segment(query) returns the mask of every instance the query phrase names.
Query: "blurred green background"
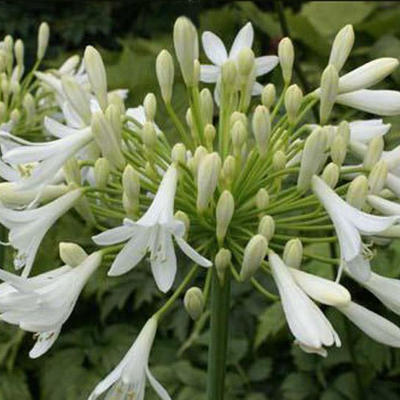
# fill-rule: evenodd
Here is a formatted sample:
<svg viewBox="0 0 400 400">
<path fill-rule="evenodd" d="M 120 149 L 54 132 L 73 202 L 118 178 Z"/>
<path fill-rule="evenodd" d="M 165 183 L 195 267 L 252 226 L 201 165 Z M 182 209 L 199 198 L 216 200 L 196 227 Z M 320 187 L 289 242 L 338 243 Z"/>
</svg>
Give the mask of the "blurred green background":
<svg viewBox="0 0 400 400">
<path fill-rule="evenodd" d="M 129 88 L 128 105 L 138 105 L 148 91 L 158 91 L 154 70 L 155 57 L 162 48 L 172 49 L 171 32 L 175 18 L 183 14 L 192 18 L 201 31 L 212 30 L 229 44 L 240 27 L 250 19 L 256 31 L 255 54 L 275 54 L 279 39 L 288 33 L 295 42 L 297 65 L 295 80 L 306 90 L 317 86 L 320 74 L 326 64 L 332 40 L 336 32 L 345 24 L 353 23 L 356 33 L 356 44 L 345 69 L 359 65 L 371 58 L 400 55 L 400 4 L 395 2 L 288 2 L 154 1 L 29 1 L 0 1 L 0 35 L 9 34 L 24 39 L 28 63 L 35 55 L 37 27 L 42 20 L 49 22 L 52 32 L 46 67 L 58 66 L 69 55 L 82 52 L 86 44 L 93 44 L 100 49 L 106 62 L 110 88 Z M 400 399 L 400 351 L 387 348 L 370 340 L 333 310 L 326 310 L 343 341 L 342 348 L 330 350 L 327 358 L 304 354 L 293 345 L 279 303 L 269 303 L 248 285 L 233 286 L 230 345 L 226 399 L 266 400 L 271 399 L 297 400 L 316 399 L 328 400 L 385 399 Z M 121 278 L 105 278 L 106 267 L 90 281 L 55 347 L 40 360 L 31 360 L 26 356 L 33 342 L 30 335 L 21 333 L 16 329 L 0 323 L 0 400 L 83 400 L 98 381 L 113 368 L 127 349 L 145 320 L 163 301 L 150 276 L 148 266 L 144 264 Z M 162 323 L 151 358 L 154 373 L 168 389 L 174 400 L 205 400 L 205 371 L 207 356 L 207 323 L 204 329 L 193 333 L 193 326 L 179 301 L 170 316 Z M 64 217 L 47 236 L 34 269 L 35 273 L 59 266 L 57 243 L 61 241 L 75 241 L 91 251 L 90 230 L 77 215 L 71 214 Z M 400 247 L 397 242 L 380 250 L 373 263 L 376 271 L 390 277 L 400 277 Z M 400 319 L 389 313 L 358 286 L 345 281 L 356 300 L 398 323 Z M 386 118 L 394 126 L 386 139 L 390 148 L 398 143 L 400 123 L 394 118 Z M 174 96 L 176 106 L 183 114 L 186 106 L 182 99 L 183 87 L 178 77 Z M 333 276 L 333 270 L 317 263 L 309 263 L 305 268 L 324 276 Z M 399 88 L 400 76 L 400 70 L 384 82 L 383 87 Z M 167 131 L 171 129 L 160 104 L 159 124 Z M 267 79 L 279 85 L 278 68 Z M 350 120 L 359 116 L 350 112 L 344 116 Z M 155 399 L 155 395 L 149 390 L 147 399 Z M 325 254 L 329 248 L 313 249 Z M 180 268 L 186 270 L 184 260 Z"/>
</svg>

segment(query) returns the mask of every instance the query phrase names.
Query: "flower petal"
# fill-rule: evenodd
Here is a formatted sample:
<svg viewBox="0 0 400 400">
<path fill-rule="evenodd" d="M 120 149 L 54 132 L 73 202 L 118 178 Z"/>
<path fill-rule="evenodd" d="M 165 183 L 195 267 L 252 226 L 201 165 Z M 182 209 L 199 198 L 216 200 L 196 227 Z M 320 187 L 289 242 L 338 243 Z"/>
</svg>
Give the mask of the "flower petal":
<svg viewBox="0 0 400 400">
<path fill-rule="evenodd" d="M 133 236 L 138 229 L 133 226 L 127 225 L 123 225 L 118 227 L 110 229 L 92 237 L 92 240 L 98 245 L 110 245 L 123 242 L 127 240 Z"/>
<path fill-rule="evenodd" d="M 260 76 L 266 74 L 272 70 L 277 66 L 279 62 L 279 58 L 277 56 L 271 55 L 273 56 L 268 56 L 256 57 L 255 62 L 256 76 Z"/>
<path fill-rule="evenodd" d="M 171 400 L 171 398 L 166 390 L 156 379 L 152 374 L 147 365 L 146 369 L 146 373 L 147 377 L 148 378 L 151 385 L 159 397 L 163 400 Z"/>
<path fill-rule="evenodd" d="M 243 48 L 251 48 L 253 43 L 254 35 L 254 31 L 251 23 L 249 22 L 243 27 L 242 27 L 235 38 L 229 53 L 229 58 L 232 59 L 236 58 L 240 52 Z"/>
<path fill-rule="evenodd" d="M 254 82 L 254 84 L 252 88 L 252 93 L 251 91 L 252 96 L 257 96 L 261 95 L 261 94 L 263 90 L 264 86 L 258 82 Z"/>
<path fill-rule="evenodd" d="M 202 42 L 204 51 L 210 61 L 214 64 L 220 66 L 227 60 L 228 56 L 226 49 L 223 43 L 219 37 L 211 32 L 207 31 L 202 34 Z"/>
<path fill-rule="evenodd" d="M 57 339 L 60 333 L 61 329 L 61 328 L 55 331 L 40 333 L 37 339 L 35 344 L 29 353 L 29 357 L 33 359 L 35 359 L 41 356 L 47 352 L 53 345 Z"/>
<path fill-rule="evenodd" d="M 220 74 L 220 69 L 218 66 L 210 65 L 206 65 L 202 64 L 200 67 L 200 81 L 207 83 L 216 83 Z"/>
<path fill-rule="evenodd" d="M 197 264 L 204 267 L 210 267 L 212 266 L 212 262 L 207 259 L 194 250 L 185 240 L 176 236 L 175 235 L 175 239 L 178 245 L 182 251 L 183 252 L 191 259 Z"/>
</svg>

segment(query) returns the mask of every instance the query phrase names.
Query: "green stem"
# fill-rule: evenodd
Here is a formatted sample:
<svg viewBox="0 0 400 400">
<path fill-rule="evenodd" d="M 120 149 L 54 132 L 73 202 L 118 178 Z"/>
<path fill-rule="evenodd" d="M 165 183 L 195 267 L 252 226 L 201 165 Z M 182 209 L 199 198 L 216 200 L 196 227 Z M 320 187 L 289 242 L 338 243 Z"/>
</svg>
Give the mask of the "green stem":
<svg viewBox="0 0 400 400">
<path fill-rule="evenodd" d="M 211 316 L 210 341 L 208 361 L 208 373 L 207 396 L 208 400 L 224 400 L 225 385 L 226 359 L 228 339 L 229 312 L 230 300 L 230 271 L 227 269 L 225 273 L 225 278 L 223 284 L 220 283 L 215 268 L 212 275 L 211 304 Z"/>
</svg>

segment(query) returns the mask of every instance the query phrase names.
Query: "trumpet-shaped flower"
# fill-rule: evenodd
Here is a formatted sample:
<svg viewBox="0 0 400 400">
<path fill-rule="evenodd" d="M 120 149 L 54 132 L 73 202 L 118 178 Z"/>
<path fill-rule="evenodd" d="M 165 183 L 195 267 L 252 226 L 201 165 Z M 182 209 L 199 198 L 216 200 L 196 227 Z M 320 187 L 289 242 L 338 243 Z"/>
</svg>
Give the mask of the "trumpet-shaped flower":
<svg viewBox="0 0 400 400">
<path fill-rule="evenodd" d="M 148 366 L 149 357 L 157 328 L 157 319 L 151 318 L 146 323 L 130 349 L 118 365 L 104 380 L 99 383 L 91 394 L 88 400 L 95 400 L 105 392 L 108 391 L 106 399 L 121 400 L 143 400 L 145 395 L 146 379 L 149 379 L 150 384 L 157 394 L 163 400 L 172 400 L 167 392 L 151 373 Z"/>
<path fill-rule="evenodd" d="M 157 285 L 161 291 L 166 292 L 171 288 L 176 274 L 177 264 L 172 235 L 181 249 L 188 257 L 201 266 L 208 267 L 213 264 L 196 252 L 183 238 L 185 231 L 184 223 L 173 216 L 175 195 L 177 183 L 177 168 L 172 164 L 165 173 L 151 205 L 143 216 L 136 223 L 126 218 L 122 226 L 111 229 L 93 237 L 96 244 L 101 245 L 109 245 L 129 240 L 117 256 L 110 269 L 109 275 L 114 276 L 125 273 L 137 265 L 149 250 L 151 255 L 150 259 L 152 272 Z"/>
<path fill-rule="evenodd" d="M 15 267 L 18 269 L 25 267 L 22 275 L 28 276 L 34 261 L 37 251 L 42 240 L 46 233 L 56 220 L 69 210 L 77 201 L 81 196 L 83 192 L 79 189 L 75 189 L 58 198 L 50 203 L 36 209 L 26 210 L 11 210 L 0 204 L 0 222 L 9 229 L 9 242 L 18 252 L 17 256 L 14 261 Z"/>
<path fill-rule="evenodd" d="M 367 250 L 363 244 L 361 239 L 361 235 L 370 236 L 381 232 L 393 225 L 400 218 L 396 217 L 382 217 L 369 214 L 361 211 L 349 205 L 334 192 L 323 180 L 316 176 L 312 177 L 312 188 L 315 194 L 329 215 L 334 225 L 338 239 L 341 253 L 342 265 L 350 270 L 352 274 L 362 281 L 366 281 L 370 276 L 370 266 L 366 254 Z"/>
<path fill-rule="evenodd" d="M 290 329 L 295 337 L 297 342 L 304 351 L 317 353 L 323 356 L 328 355 L 323 346 L 331 346 L 335 344 L 339 347 L 341 344 L 339 337 L 328 320 L 321 311 L 299 286 L 288 268 L 283 262 L 279 256 L 270 251 L 269 260 L 273 276 L 278 288 L 286 318 Z"/>
<path fill-rule="evenodd" d="M 86 258 L 81 264 L 74 268 L 64 266 L 50 272 L 26 279 L 0 269 L 0 278 L 7 283 L 0 286 L 0 315 L 2 320 L 11 324 L 19 325 L 21 329 L 38 333 L 37 341 L 30 353 L 31 358 L 38 357 L 46 352 L 53 344 L 57 338 L 64 323 L 69 317 L 84 286 L 92 274 L 100 265 L 102 258 L 101 252 L 95 252 Z"/>
<path fill-rule="evenodd" d="M 201 65 L 200 72 L 200 80 L 204 82 L 213 83 L 218 82 L 221 75 L 221 66 L 228 60 L 232 60 L 236 62 L 239 54 L 242 49 L 252 47 L 254 36 L 254 31 L 251 23 L 249 22 L 239 31 L 228 54 L 228 53 L 223 43 L 219 37 L 213 33 L 208 31 L 204 32 L 202 36 L 202 42 L 204 50 L 208 58 L 213 64 L 211 65 Z M 279 61 L 277 56 L 263 56 L 255 59 L 255 73 L 256 77 L 266 74 L 276 67 Z M 263 86 L 255 81 L 252 93 L 255 95 L 261 94 Z"/>
</svg>

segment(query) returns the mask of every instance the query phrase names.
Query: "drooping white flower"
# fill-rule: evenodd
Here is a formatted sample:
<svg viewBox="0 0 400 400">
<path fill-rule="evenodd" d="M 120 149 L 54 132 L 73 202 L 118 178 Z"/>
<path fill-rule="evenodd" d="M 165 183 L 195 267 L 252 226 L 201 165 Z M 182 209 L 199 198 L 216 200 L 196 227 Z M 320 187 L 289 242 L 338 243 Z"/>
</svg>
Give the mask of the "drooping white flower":
<svg viewBox="0 0 400 400">
<path fill-rule="evenodd" d="M 156 332 L 157 328 L 157 319 L 151 318 L 145 324 L 132 346 L 118 365 L 104 380 L 99 383 L 91 394 L 88 400 L 95 400 L 105 392 L 108 391 L 106 399 L 119 400 L 144 400 L 146 381 L 148 379 L 150 384 L 161 400 L 172 400 L 167 392 L 151 373 L 148 365 L 150 353 Z"/>
<path fill-rule="evenodd" d="M 208 58 L 213 64 L 211 65 L 201 65 L 200 70 L 200 80 L 209 83 L 217 83 L 221 74 L 221 67 L 228 59 L 237 62 L 238 56 L 241 50 L 245 48 L 252 48 L 254 36 L 254 31 L 251 23 L 249 21 L 238 33 L 235 38 L 229 53 L 229 55 L 223 43 L 219 37 L 213 33 L 208 31 L 204 32 L 202 36 L 202 42 L 204 50 Z M 256 77 L 266 74 L 276 67 L 279 61 L 277 56 L 263 56 L 255 59 L 255 73 Z M 261 94 L 263 86 L 255 81 L 252 93 L 253 95 L 257 95 Z"/>
<path fill-rule="evenodd" d="M 388 320 L 377 314 L 351 301 L 349 304 L 343 307 L 336 307 L 341 312 L 360 329 L 367 335 L 376 341 L 393 347 L 400 347 L 400 328 Z"/>
<path fill-rule="evenodd" d="M 152 203 L 144 215 L 136 223 L 126 218 L 123 225 L 109 230 L 93 237 L 94 242 L 99 245 L 110 245 L 129 240 L 114 261 L 108 274 L 112 276 L 120 275 L 135 267 L 149 250 L 152 272 L 157 285 L 161 291 L 166 292 L 171 288 L 176 274 L 177 264 L 172 236 L 183 252 L 196 263 L 205 267 L 212 266 L 211 262 L 206 259 L 194 250 L 183 238 L 185 227 L 182 221 L 174 218 L 174 200 L 177 183 L 177 168 L 172 164 L 165 173 Z"/>
<path fill-rule="evenodd" d="M 304 351 L 316 353 L 326 357 L 327 353 L 324 346 L 331 346 L 335 344 L 338 348 L 341 344 L 339 337 L 328 320 L 316 305 L 305 293 L 296 282 L 288 267 L 283 262 L 279 256 L 270 251 L 269 260 L 273 276 L 278 288 L 286 318 L 290 329 L 297 342 Z"/>
<path fill-rule="evenodd" d="M 343 266 L 348 268 L 352 274 L 362 281 L 366 281 L 370 276 L 370 267 L 368 259 L 364 255 L 364 247 L 361 239 L 361 235 L 370 236 L 381 232 L 393 225 L 400 218 L 396 217 L 382 217 L 369 214 L 361 211 L 349 205 L 334 192 L 323 180 L 316 176 L 312 177 L 312 188 L 315 194 L 329 215 L 334 225 L 336 233 L 338 238 Z"/>
<path fill-rule="evenodd" d="M 9 234 L 8 236 L 10 244 L 18 251 L 14 264 L 17 269 L 24 267 L 23 276 L 28 276 L 34 261 L 37 251 L 42 240 L 49 229 L 55 222 L 59 218 L 71 208 L 82 195 L 81 189 L 74 189 L 53 201 L 43 206 L 36 209 L 24 210 L 11 210 L 0 204 L 0 223 L 9 229 Z"/>
<path fill-rule="evenodd" d="M 38 357 L 45 353 L 53 344 L 61 331 L 62 326 L 71 314 L 79 296 L 84 286 L 92 274 L 100 265 L 102 258 L 101 252 L 94 252 L 79 265 L 74 268 L 64 266 L 52 271 L 28 279 L 0 270 L 0 278 L 7 283 L 0 285 L 0 318 L 7 323 L 18 325 L 21 329 L 38 334 L 36 343 L 30 353 L 31 358 Z"/>
</svg>

